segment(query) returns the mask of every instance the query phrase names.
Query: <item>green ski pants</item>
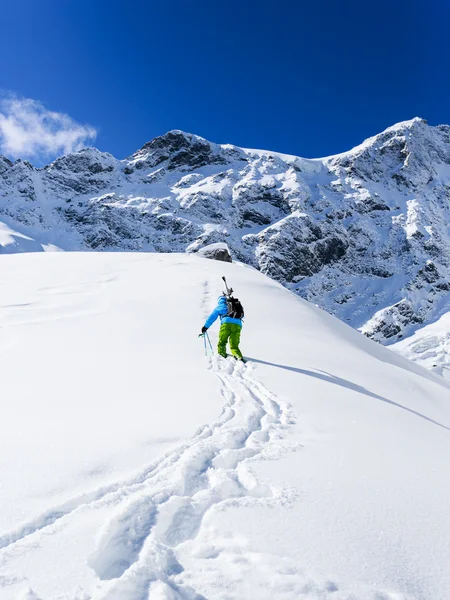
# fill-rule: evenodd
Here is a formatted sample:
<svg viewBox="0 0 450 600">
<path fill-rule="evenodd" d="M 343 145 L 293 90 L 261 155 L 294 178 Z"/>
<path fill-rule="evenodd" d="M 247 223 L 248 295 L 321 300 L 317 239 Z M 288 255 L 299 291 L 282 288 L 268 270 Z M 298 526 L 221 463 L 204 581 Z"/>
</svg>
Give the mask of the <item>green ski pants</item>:
<svg viewBox="0 0 450 600">
<path fill-rule="evenodd" d="M 243 356 L 239 348 L 240 337 L 241 333 L 241 327 L 234 323 L 223 323 L 220 327 L 217 347 L 219 355 L 225 357 L 227 356 L 226 347 L 228 340 L 229 343 L 231 354 L 237 358 L 242 359 Z"/>
</svg>

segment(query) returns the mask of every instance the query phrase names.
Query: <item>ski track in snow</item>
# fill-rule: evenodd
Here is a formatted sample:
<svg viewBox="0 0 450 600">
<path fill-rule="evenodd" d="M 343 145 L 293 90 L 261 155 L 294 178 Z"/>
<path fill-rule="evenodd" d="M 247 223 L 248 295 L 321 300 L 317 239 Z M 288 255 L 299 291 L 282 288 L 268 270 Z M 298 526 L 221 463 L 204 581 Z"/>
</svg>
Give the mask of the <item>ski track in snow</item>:
<svg viewBox="0 0 450 600">
<path fill-rule="evenodd" d="M 254 366 L 216 357 L 208 358 L 208 366 L 220 380 L 224 406 L 216 422 L 201 427 L 194 437 L 156 461 L 142 472 L 121 483 L 108 486 L 72 499 L 60 506 L 53 508 L 15 530 L 0 536 L 0 551 L 4 559 L 20 550 L 17 546 L 24 542 L 35 542 L 42 530 L 51 533 L 84 511 L 98 510 L 103 507 L 114 507 L 115 515 L 103 528 L 95 551 L 87 561 L 99 579 L 99 585 L 91 598 L 95 600 L 142 600 L 152 598 L 199 600 L 203 597 L 188 585 L 176 581 L 183 570 L 176 557 L 176 550 L 179 545 L 196 538 L 206 513 L 212 508 L 230 501 L 246 503 L 289 503 L 297 498 L 296 491 L 277 488 L 257 480 L 250 467 L 252 460 L 273 458 L 299 447 L 282 441 L 287 428 L 293 421 L 290 409 L 276 398 L 252 376 Z"/>
</svg>

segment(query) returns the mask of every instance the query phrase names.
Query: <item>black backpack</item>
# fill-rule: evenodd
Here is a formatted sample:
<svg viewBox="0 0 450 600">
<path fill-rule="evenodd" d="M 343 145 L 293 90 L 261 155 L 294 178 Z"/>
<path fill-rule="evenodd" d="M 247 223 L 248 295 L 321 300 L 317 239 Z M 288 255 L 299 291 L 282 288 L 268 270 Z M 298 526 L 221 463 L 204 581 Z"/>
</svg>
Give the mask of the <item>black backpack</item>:
<svg viewBox="0 0 450 600">
<path fill-rule="evenodd" d="M 244 315 L 244 311 L 243 307 L 241 303 L 238 299 L 228 295 L 227 300 L 227 304 L 228 316 L 234 318 L 239 319 L 243 319 Z"/>
</svg>

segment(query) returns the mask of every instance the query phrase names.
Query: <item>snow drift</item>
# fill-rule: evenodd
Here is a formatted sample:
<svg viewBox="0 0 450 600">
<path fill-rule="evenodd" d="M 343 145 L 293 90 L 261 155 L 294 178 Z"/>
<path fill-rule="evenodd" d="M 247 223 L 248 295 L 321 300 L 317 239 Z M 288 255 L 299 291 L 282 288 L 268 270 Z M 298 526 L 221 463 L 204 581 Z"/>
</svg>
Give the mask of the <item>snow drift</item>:
<svg viewBox="0 0 450 600">
<path fill-rule="evenodd" d="M 2 262 L 1 336 L 3 409 L 1 423 L 0 599 L 82 600 L 215 599 L 445 600 L 450 597 L 450 523 L 448 518 L 450 429 L 449 385 L 444 380 L 383 348 L 321 310 L 309 304 L 250 267 L 181 254 L 56 253 L 4 256 Z M 232 283 L 247 310 L 241 348 L 251 361 L 246 365 L 215 357 L 206 358 L 198 332 L 220 292 L 222 274 Z"/>
</svg>

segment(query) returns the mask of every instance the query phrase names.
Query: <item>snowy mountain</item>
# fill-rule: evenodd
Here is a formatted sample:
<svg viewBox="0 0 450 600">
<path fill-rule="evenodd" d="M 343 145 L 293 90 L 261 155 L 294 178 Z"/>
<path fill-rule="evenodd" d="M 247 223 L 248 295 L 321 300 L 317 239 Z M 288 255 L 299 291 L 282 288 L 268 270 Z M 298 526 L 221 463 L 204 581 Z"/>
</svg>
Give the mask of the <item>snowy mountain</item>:
<svg viewBox="0 0 450 600">
<path fill-rule="evenodd" d="M 2 417 L 0 421 L 0 600 L 381 600 L 448 600 L 450 596 L 450 521 L 448 517 L 450 430 L 449 383 L 367 338 L 247 265 L 223 263 L 185 254 L 89 253 L 20 254 L 2 257 L 1 337 L 2 369 Z M 198 332 L 221 290 L 222 274 L 234 286 L 247 311 L 241 348 L 251 359 L 247 365 L 215 357 L 206 358 Z M 217 325 L 209 330 L 215 345 Z"/>
<path fill-rule="evenodd" d="M 0 157 L 0 242 L 5 252 L 40 250 L 121 250 L 167 252 L 194 252 L 211 243 L 226 242 L 234 257 L 254 267 L 378 341 L 391 344 L 450 311 L 450 126 L 431 127 L 418 118 L 397 124 L 346 153 L 322 159 L 305 159 L 276 153 L 215 144 L 193 135 L 174 130 L 148 143 L 126 160 L 120 160 L 91 148 L 61 158 L 39 170 L 26 161 L 11 162 Z"/>
</svg>

